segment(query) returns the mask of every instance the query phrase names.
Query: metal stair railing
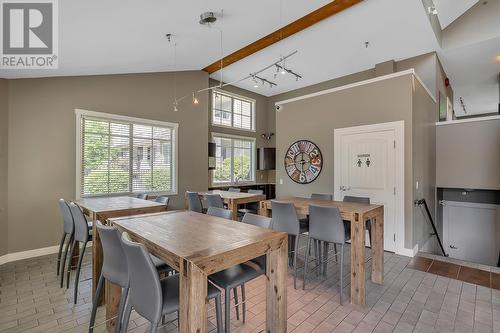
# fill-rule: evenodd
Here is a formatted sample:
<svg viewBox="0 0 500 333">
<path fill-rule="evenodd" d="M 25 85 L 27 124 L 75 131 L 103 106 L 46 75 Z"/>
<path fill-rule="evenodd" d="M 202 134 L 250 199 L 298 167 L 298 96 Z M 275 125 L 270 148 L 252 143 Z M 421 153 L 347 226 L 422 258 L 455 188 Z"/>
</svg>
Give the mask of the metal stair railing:
<svg viewBox="0 0 500 333">
<path fill-rule="evenodd" d="M 415 205 L 420 207 L 424 206 L 426 214 L 431 225 L 433 229 L 433 234 L 431 235 L 435 235 L 438 241 L 439 245 L 444 257 L 448 257 L 449 256 L 445 251 L 439 235 L 431 215 L 427 204 L 425 199 L 418 199 L 420 200 L 415 200 Z"/>
</svg>

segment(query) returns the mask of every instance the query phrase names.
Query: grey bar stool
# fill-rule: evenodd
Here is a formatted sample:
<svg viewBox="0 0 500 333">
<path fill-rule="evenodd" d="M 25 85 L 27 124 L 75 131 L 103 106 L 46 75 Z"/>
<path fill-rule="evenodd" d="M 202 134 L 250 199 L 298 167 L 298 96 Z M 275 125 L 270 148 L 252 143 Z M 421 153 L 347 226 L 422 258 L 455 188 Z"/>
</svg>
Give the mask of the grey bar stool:
<svg viewBox="0 0 500 333">
<path fill-rule="evenodd" d="M 333 194 L 328 194 L 312 193 L 311 195 L 311 199 L 318 200 L 332 201 L 333 199 Z M 328 250 L 329 246 L 327 243 L 323 244 L 321 244 L 321 242 L 316 241 L 315 240 L 313 245 L 316 253 L 317 254 L 319 253 L 322 246 L 323 246 L 325 253 L 326 257 L 328 257 Z M 337 248 L 335 243 L 334 245 L 335 259 L 336 261 L 337 255 Z M 318 269 L 317 272 L 319 274 L 321 273 L 321 269 Z M 309 218 L 307 218 L 307 223 L 309 223 Z"/>
<path fill-rule="evenodd" d="M 239 188 L 230 187 L 229 189 L 228 187 L 228 191 L 230 192 L 234 192 L 238 193 L 242 190 Z"/>
<path fill-rule="evenodd" d="M 188 204 L 188 210 L 200 213 L 203 213 L 203 208 L 201 200 L 199 196 L 198 192 L 186 191 L 186 195 Z"/>
<path fill-rule="evenodd" d="M 63 218 L 63 232 L 61 240 L 59 247 L 57 259 L 57 275 L 61 275 L 60 286 L 63 287 L 63 273 L 68 251 L 73 240 L 74 234 L 74 221 L 67 202 L 62 198 L 58 200 L 58 204 Z M 61 261 L 62 254 L 64 246 L 64 255 Z"/>
<path fill-rule="evenodd" d="M 311 199 L 318 200 L 333 200 L 333 195 L 331 194 L 322 194 L 315 193 L 311 194 Z"/>
<path fill-rule="evenodd" d="M 249 203 L 245 204 L 245 208 L 243 209 L 239 209 L 238 212 L 242 214 L 250 213 L 253 214 L 257 214 L 259 209 L 259 203 L 257 202 L 253 202 L 255 203 Z M 263 190 L 251 189 L 247 191 L 250 194 L 262 195 L 263 194 Z"/>
<path fill-rule="evenodd" d="M 167 206 L 168 206 L 169 201 L 169 197 L 167 196 L 158 196 L 157 198 L 156 196 L 155 202 L 163 204 Z"/>
<path fill-rule="evenodd" d="M 160 280 L 156 270 L 145 247 L 139 243 L 132 242 L 125 231 L 121 237 L 122 246 L 126 257 L 128 267 L 135 267 L 129 271 L 129 276 L 130 288 L 128 302 L 127 302 L 121 327 L 123 332 L 127 331 L 130 314 L 133 308 L 140 315 L 145 318 L 151 323 L 150 332 L 157 332 L 158 326 L 163 316 L 179 311 L 179 274 L 172 275 Z M 208 299 L 215 299 L 216 306 L 217 328 L 218 333 L 222 333 L 222 328 L 221 324 L 222 320 L 220 291 L 214 286 L 208 282 L 207 291 Z"/>
<path fill-rule="evenodd" d="M 343 201 L 346 202 L 353 202 L 357 203 L 370 204 L 370 198 L 368 197 L 347 196 L 346 196 L 344 196 Z M 372 234 L 371 229 L 372 231 L 371 224 L 371 220 L 367 220 L 369 221 L 366 221 L 365 227 L 368 231 L 370 244 L 371 247 L 372 241 L 371 243 L 372 238 Z M 351 226 L 349 222 L 347 221 L 348 222 L 344 222 L 346 233 L 346 238 L 349 239 L 351 238 L 350 229 L 351 231 Z"/>
<path fill-rule="evenodd" d="M 271 200 L 272 214 L 272 226 L 274 230 L 280 231 L 288 233 L 289 237 L 291 241 L 289 245 L 289 255 L 293 253 L 292 259 L 293 257 L 294 279 L 294 287 L 296 290 L 297 266 L 297 255 L 298 251 L 299 237 L 302 233 L 307 232 L 308 228 L 300 224 L 293 202 L 283 202 Z"/>
<path fill-rule="evenodd" d="M 74 285 L 74 304 L 78 303 L 77 302 L 77 297 L 80 273 L 83 259 L 86 248 L 88 242 L 92 240 L 92 230 L 89 230 L 87 221 L 84 215 L 79 206 L 72 202 L 68 204 L 73 217 L 75 230 L 73 242 L 71 248 L 70 256 L 67 267 L 67 288 L 69 288 L 69 280 L 72 266 L 71 264 L 75 249 L 76 246 L 78 246 L 80 251 L 79 252 L 78 262 L 76 268 L 75 280 Z"/>
<path fill-rule="evenodd" d="M 222 197 L 218 194 L 208 194 L 208 192 L 205 196 L 205 197 L 207 201 L 207 207 L 209 208 L 211 207 L 224 208 L 224 203 Z"/>
<path fill-rule="evenodd" d="M 307 245 L 305 253 L 306 253 L 303 281 L 303 289 L 305 289 L 307 269 L 308 268 L 309 252 L 311 240 L 337 244 L 341 246 L 340 271 L 340 302 L 342 305 L 343 276 L 344 254 L 345 234 L 343 221 L 338 208 L 334 206 L 324 206 L 310 205 L 309 208 L 310 222 Z M 327 259 L 319 254 L 319 258 L 318 269 L 323 263 L 325 266 L 325 273 L 326 271 Z"/>
<path fill-rule="evenodd" d="M 233 266 L 225 270 L 213 274 L 208 277 L 210 281 L 219 287 L 225 290 L 225 331 L 226 333 L 230 331 L 230 291 L 233 290 L 237 319 L 239 320 L 239 305 L 237 288 L 241 287 L 242 303 L 242 314 L 243 322 L 246 322 L 246 301 L 245 286 L 244 284 L 264 274 L 265 274 L 266 260 L 266 256 L 265 255 L 251 260 L 257 267 L 245 263 Z M 271 224 L 271 219 L 267 217 L 246 213 L 241 222 L 265 228 L 269 228 Z"/>
<path fill-rule="evenodd" d="M 222 208 L 216 207 L 209 207 L 207 211 L 207 215 L 209 215 L 222 218 L 231 220 L 232 214 L 232 212 L 233 211 Z"/>
<path fill-rule="evenodd" d="M 146 200 L 148 200 L 149 196 L 147 193 L 140 193 L 136 195 L 136 198 Z"/>
</svg>

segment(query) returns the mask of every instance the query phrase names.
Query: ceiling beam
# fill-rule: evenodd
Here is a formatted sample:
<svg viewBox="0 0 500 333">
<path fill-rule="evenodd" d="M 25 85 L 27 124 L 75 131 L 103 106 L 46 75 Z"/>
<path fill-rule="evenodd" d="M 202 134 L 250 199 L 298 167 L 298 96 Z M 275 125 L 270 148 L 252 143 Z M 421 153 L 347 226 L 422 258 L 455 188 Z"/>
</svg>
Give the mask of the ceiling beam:
<svg viewBox="0 0 500 333">
<path fill-rule="evenodd" d="M 335 0 L 320 8 L 275 31 L 248 45 L 228 55 L 222 59 L 222 68 L 220 59 L 202 69 L 204 71 L 210 74 L 215 72 L 221 69 L 247 57 L 261 50 L 311 26 L 348 8 L 364 0 Z"/>
</svg>

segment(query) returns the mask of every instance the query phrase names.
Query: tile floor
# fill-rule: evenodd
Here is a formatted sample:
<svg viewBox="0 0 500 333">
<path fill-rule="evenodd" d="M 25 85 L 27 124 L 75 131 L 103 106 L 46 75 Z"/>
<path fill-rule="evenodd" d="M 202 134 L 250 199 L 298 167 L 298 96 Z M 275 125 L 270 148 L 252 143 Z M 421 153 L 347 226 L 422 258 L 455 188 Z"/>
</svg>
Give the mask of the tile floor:
<svg viewBox="0 0 500 333">
<path fill-rule="evenodd" d="M 338 267 L 334 263 L 330 263 L 327 278 L 318 278 L 314 272 L 308 275 L 308 283 L 304 292 L 300 281 L 298 290 L 293 290 L 293 279 L 290 274 L 287 298 L 288 306 L 288 332 L 298 333 L 303 332 L 500 332 L 500 291 L 409 267 L 410 259 L 389 253 L 385 253 L 385 281 L 383 286 L 367 282 L 367 307 L 349 305 L 349 269 L 346 270 L 344 306 L 339 304 Z M 86 256 L 82 273 L 77 305 L 72 304 L 73 282 L 68 290 L 60 289 L 55 273 L 55 254 L 11 263 L 0 266 L 0 332 L 87 332 L 91 306 L 90 283 L 90 256 Z M 232 332 L 261 332 L 265 326 L 265 278 L 260 278 L 247 285 L 247 320 L 244 325 L 232 315 Z M 145 319 L 133 312 L 129 332 L 146 332 L 149 326 Z M 175 316 L 169 316 L 169 323 L 162 327 L 161 332 L 177 332 Z M 102 323 L 104 319 L 104 309 L 100 307 L 96 321 Z M 346 268 L 349 267 L 349 252 L 346 253 Z M 102 332 L 106 329 L 101 325 L 94 332 Z M 209 314 L 210 321 L 214 322 L 212 309 Z M 370 271 L 370 260 L 367 261 L 367 272 Z M 448 272 L 441 268 L 435 272 Z"/>
</svg>

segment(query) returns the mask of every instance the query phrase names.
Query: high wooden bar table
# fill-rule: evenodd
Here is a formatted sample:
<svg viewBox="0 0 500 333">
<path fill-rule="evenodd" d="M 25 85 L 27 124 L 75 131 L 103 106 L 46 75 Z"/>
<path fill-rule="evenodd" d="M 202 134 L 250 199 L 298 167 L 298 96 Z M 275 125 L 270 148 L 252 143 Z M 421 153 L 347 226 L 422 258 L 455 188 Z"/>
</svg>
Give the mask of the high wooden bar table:
<svg viewBox="0 0 500 333">
<path fill-rule="evenodd" d="M 343 220 L 350 221 L 351 225 L 351 303 L 359 305 L 366 305 L 365 278 L 365 222 L 371 219 L 372 227 L 371 245 L 372 253 L 372 272 L 371 277 L 372 281 L 379 284 L 383 284 L 383 277 L 384 273 L 383 269 L 384 257 L 383 247 L 384 241 L 384 205 L 354 203 L 325 200 L 317 200 L 305 198 L 293 197 L 284 197 L 276 200 L 284 202 L 292 202 L 294 205 L 298 214 L 309 215 L 309 205 L 332 206 L 338 207 Z M 269 216 L 269 211 L 272 210 L 271 203 L 271 199 L 266 201 L 261 201 L 260 208 L 260 215 Z"/>
<path fill-rule="evenodd" d="M 196 332 L 207 333 L 207 276 L 214 273 L 263 255 L 267 255 L 267 275 L 266 332 L 280 333 L 286 332 L 287 282 L 287 234 L 190 211 L 178 211 L 112 219 L 109 221 L 120 230 L 129 234 L 132 240 L 144 244 L 149 252 L 160 258 L 180 273 L 180 332 L 186 333 Z M 115 311 L 117 303 L 107 303 L 107 311 Z"/>
<path fill-rule="evenodd" d="M 126 196 L 120 196 L 118 197 L 99 197 L 83 198 L 75 202 L 77 203 L 85 214 L 91 218 L 93 222 L 92 269 L 92 297 L 94 298 L 96 288 L 101 272 L 103 260 L 103 255 L 101 242 L 96 227 L 96 221 L 98 220 L 105 224 L 109 218 L 151 213 L 167 211 L 166 205 L 147 200 L 140 199 Z M 107 282 L 103 288 L 98 300 L 93 299 L 93 303 L 97 301 L 100 306 L 103 302 L 103 296 L 106 289 L 115 289 L 120 290 L 120 288 Z"/>
<path fill-rule="evenodd" d="M 219 194 L 222 198 L 224 202 L 228 207 L 228 209 L 232 211 L 232 219 L 238 222 L 238 205 L 249 203 L 257 203 L 261 201 L 266 200 L 266 195 L 262 194 L 254 194 L 243 192 L 234 192 L 218 190 L 212 190 L 214 191 L 203 192 L 199 192 L 199 196 L 203 197 L 207 194 Z"/>
</svg>

